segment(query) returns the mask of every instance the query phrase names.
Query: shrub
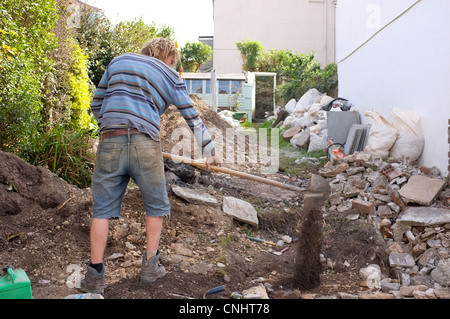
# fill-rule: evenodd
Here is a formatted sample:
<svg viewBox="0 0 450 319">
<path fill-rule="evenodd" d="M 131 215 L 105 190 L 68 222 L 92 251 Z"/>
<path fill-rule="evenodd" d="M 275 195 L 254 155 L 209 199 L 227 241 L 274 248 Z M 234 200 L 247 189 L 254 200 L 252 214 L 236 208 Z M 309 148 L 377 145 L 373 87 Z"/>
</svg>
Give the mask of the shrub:
<svg viewBox="0 0 450 319">
<path fill-rule="evenodd" d="M 26 1 L 12 0 L 2 2 L 2 10 L 0 10 L 0 31 L 2 35 L 0 45 L 2 49 L 0 53 L 0 102 L 2 106 L 0 110 L 0 148 L 9 151 L 14 151 L 20 143 L 36 133 L 40 122 L 43 105 L 42 96 L 46 75 L 50 73 L 53 62 L 47 55 L 56 47 L 56 41 L 52 33 L 57 18 L 54 0 L 40 0 Z"/>
</svg>

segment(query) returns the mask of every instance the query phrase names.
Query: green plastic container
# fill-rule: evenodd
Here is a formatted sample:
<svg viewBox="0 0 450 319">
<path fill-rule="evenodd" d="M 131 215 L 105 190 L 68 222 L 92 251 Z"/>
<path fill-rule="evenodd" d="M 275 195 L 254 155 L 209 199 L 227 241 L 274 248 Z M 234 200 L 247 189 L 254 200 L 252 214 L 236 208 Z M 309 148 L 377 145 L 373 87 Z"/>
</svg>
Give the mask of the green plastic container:
<svg viewBox="0 0 450 319">
<path fill-rule="evenodd" d="M 32 299 L 31 283 L 28 277 L 23 269 L 19 269 L 5 268 L 5 275 L 0 277 L 0 299 Z"/>
</svg>

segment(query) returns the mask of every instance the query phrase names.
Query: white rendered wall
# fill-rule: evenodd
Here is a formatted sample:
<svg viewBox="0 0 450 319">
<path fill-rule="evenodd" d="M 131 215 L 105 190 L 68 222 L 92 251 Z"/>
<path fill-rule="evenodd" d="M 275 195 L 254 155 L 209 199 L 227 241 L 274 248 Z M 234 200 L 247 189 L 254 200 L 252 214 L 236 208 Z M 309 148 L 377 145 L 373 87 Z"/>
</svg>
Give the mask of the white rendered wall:
<svg viewBox="0 0 450 319">
<path fill-rule="evenodd" d="M 287 49 L 307 54 L 315 52 L 316 57 L 323 66 L 335 62 L 335 0 L 214 0 L 214 69 L 220 73 L 240 73 L 242 63 L 239 52 L 236 46 L 236 42 L 244 40 L 258 40 L 266 50 L 276 49 Z"/>
<path fill-rule="evenodd" d="M 363 116 L 366 111 L 375 110 L 388 120 L 391 107 L 396 107 L 413 110 L 421 115 L 425 146 L 419 162 L 426 166 L 437 166 L 444 177 L 448 175 L 448 124 L 450 113 L 450 0 L 338 0 L 336 12 L 336 33 L 338 73 L 339 77 L 339 96 L 348 99 L 359 109 L 363 123 L 371 123 L 372 119 Z"/>
</svg>

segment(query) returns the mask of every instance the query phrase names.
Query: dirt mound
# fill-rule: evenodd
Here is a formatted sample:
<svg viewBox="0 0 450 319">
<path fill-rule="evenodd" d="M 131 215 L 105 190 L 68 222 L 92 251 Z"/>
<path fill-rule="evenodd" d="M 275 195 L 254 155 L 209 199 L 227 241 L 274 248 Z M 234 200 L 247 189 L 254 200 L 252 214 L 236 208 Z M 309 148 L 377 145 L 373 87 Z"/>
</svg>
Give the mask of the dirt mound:
<svg viewBox="0 0 450 319">
<path fill-rule="evenodd" d="M 32 166 L 10 153 L 0 152 L 0 268 L 10 266 L 26 269 L 31 278 L 53 278 L 57 280 L 64 279 L 58 275 L 54 277 L 56 269 L 64 269 L 70 263 L 79 262 L 80 258 L 86 259 L 80 252 L 78 245 L 82 245 L 84 250 L 88 245 L 89 208 L 91 204 L 90 196 L 86 190 L 82 190 L 68 184 L 45 168 Z"/>
<path fill-rule="evenodd" d="M 163 151 L 170 152 L 175 148 L 173 147 L 183 141 L 183 139 L 187 139 L 187 145 L 193 156 L 194 154 L 194 146 L 197 147 L 191 137 L 192 133 L 185 121 L 175 106 L 171 105 L 161 118 L 161 125 L 160 134 Z M 217 112 L 215 112 L 200 98 L 196 94 L 191 94 L 190 96 L 195 108 L 196 109 L 205 125 L 214 139 L 214 134 L 221 134 L 224 136 L 227 129 L 232 129 L 231 125 L 220 117 Z M 177 147 L 182 148 L 183 146 Z"/>
</svg>

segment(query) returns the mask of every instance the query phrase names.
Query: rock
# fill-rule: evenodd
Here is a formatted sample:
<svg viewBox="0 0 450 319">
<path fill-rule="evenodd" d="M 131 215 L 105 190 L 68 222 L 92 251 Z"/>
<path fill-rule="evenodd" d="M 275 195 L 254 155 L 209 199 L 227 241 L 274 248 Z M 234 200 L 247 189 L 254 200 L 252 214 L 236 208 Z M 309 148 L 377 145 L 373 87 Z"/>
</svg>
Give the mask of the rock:
<svg viewBox="0 0 450 319">
<path fill-rule="evenodd" d="M 436 281 L 438 283 L 443 286 L 450 286 L 450 258 L 448 259 L 439 261 L 439 262 L 436 267 L 436 268 L 431 271 L 431 275 L 432 279 Z"/>
<path fill-rule="evenodd" d="M 271 294 L 271 297 L 274 299 L 300 299 L 302 296 L 300 290 L 283 290 L 279 291 L 276 291 Z"/>
<path fill-rule="evenodd" d="M 418 260 L 417 263 L 418 266 L 422 268 L 427 266 L 430 262 L 432 259 L 436 258 L 436 249 L 434 248 L 430 248 L 426 250 Z"/>
<path fill-rule="evenodd" d="M 286 141 L 290 141 L 293 137 L 295 135 L 301 132 L 302 131 L 302 127 L 300 126 L 296 127 L 289 128 L 288 130 L 287 130 L 283 132 L 283 137 Z"/>
<path fill-rule="evenodd" d="M 249 299 L 250 297 L 250 295 L 254 297 L 259 296 L 261 297 L 257 299 L 269 299 L 265 286 L 262 284 L 257 285 L 259 286 L 252 287 L 248 289 L 243 291 L 244 300 L 245 299 Z"/>
<path fill-rule="evenodd" d="M 354 175 L 358 173 L 366 171 L 364 167 L 348 167 L 346 170 L 346 172 L 349 176 Z"/>
<path fill-rule="evenodd" d="M 337 175 L 346 171 L 346 169 L 350 166 L 346 163 L 341 163 L 335 166 L 333 165 L 326 166 L 326 164 L 324 167 L 320 168 L 318 173 L 322 176 L 325 177 L 333 177 Z"/>
<path fill-rule="evenodd" d="M 352 208 L 356 209 L 364 216 L 370 215 L 374 216 L 375 214 L 376 213 L 374 204 L 371 202 L 366 201 L 359 199 L 354 199 L 356 200 L 352 200 Z"/>
<path fill-rule="evenodd" d="M 181 187 L 177 185 L 172 185 L 172 190 L 174 194 L 183 199 L 191 203 L 195 204 L 215 206 L 219 204 L 218 203 L 217 199 L 213 196 L 207 193 L 198 191 L 199 190 L 194 190 L 189 188 Z"/>
<path fill-rule="evenodd" d="M 368 266 L 368 267 L 360 269 L 360 274 L 366 281 L 366 283 L 367 287 L 371 288 L 380 289 L 381 281 L 381 270 L 379 265 L 375 264 L 372 264 Z"/>
<path fill-rule="evenodd" d="M 392 294 L 380 292 L 377 292 L 373 293 L 365 293 L 361 294 L 360 299 L 394 299 L 394 297 Z"/>
<path fill-rule="evenodd" d="M 394 240 L 399 241 L 402 239 L 403 234 L 413 226 L 426 226 L 443 224 L 450 223 L 450 209 L 445 208 L 431 207 L 414 207 L 412 206 L 407 208 L 403 211 L 401 215 L 396 221 L 394 231 Z"/>
<path fill-rule="evenodd" d="M 170 246 L 174 253 L 180 255 L 190 257 L 194 256 L 192 250 L 184 246 L 184 244 L 180 243 L 172 243 Z"/>
<path fill-rule="evenodd" d="M 450 290 L 446 289 L 434 289 L 434 292 L 437 298 L 442 299 L 450 299 Z"/>
<path fill-rule="evenodd" d="M 380 286 L 381 291 L 385 292 L 394 291 L 392 290 L 396 291 L 399 290 L 401 285 L 399 283 L 393 282 L 387 282 L 382 280 Z"/>
<path fill-rule="evenodd" d="M 238 220 L 249 224 L 256 227 L 259 223 L 258 217 L 256 211 L 251 204 L 247 202 L 233 197 L 225 196 L 223 199 L 223 209 L 224 213 Z"/>
<path fill-rule="evenodd" d="M 391 252 L 389 255 L 389 263 L 391 267 L 400 267 L 411 268 L 415 266 L 415 261 L 413 257 L 408 253 L 403 253 Z"/>
<path fill-rule="evenodd" d="M 437 299 L 437 298 L 434 292 L 434 291 L 435 290 L 430 288 L 425 291 L 414 291 L 413 294 L 414 298 L 417 299 Z"/>
<path fill-rule="evenodd" d="M 307 148 L 309 144 L 310 140 L 310 129 L 308 128 L 305 129 L 296 135 L 294 135 L 290 141 L 291 145 L 292 145 L 295 147 L 303 148 Z"/>
<path fill-rule="evenodd" d="M 423 285 L 419 285 L 407 286 L 403 285 L 399 290 L 402 295 L 408 297 L 412 297 L 414 296 L 414 292 L 421 291 L 423 292 L 429 289 L 427 286 Z"/>
<path fill-rule="evenodd" d="M 338 292 L 337 294 L 339 299 L 358 299 L 359 297 L 358 295 L 342 292 Z"/>
<path fill-rule="evenodd" d="M 408 181 L 400 190 L 399 192 L 403 199 L 408 202 L 411 202 L 426 206 L 430 206 L 432 204 L 446 184 L 445 180 L 442 179 L 432 178 L 420 175 L 413 175 Z"/>
</svg>

